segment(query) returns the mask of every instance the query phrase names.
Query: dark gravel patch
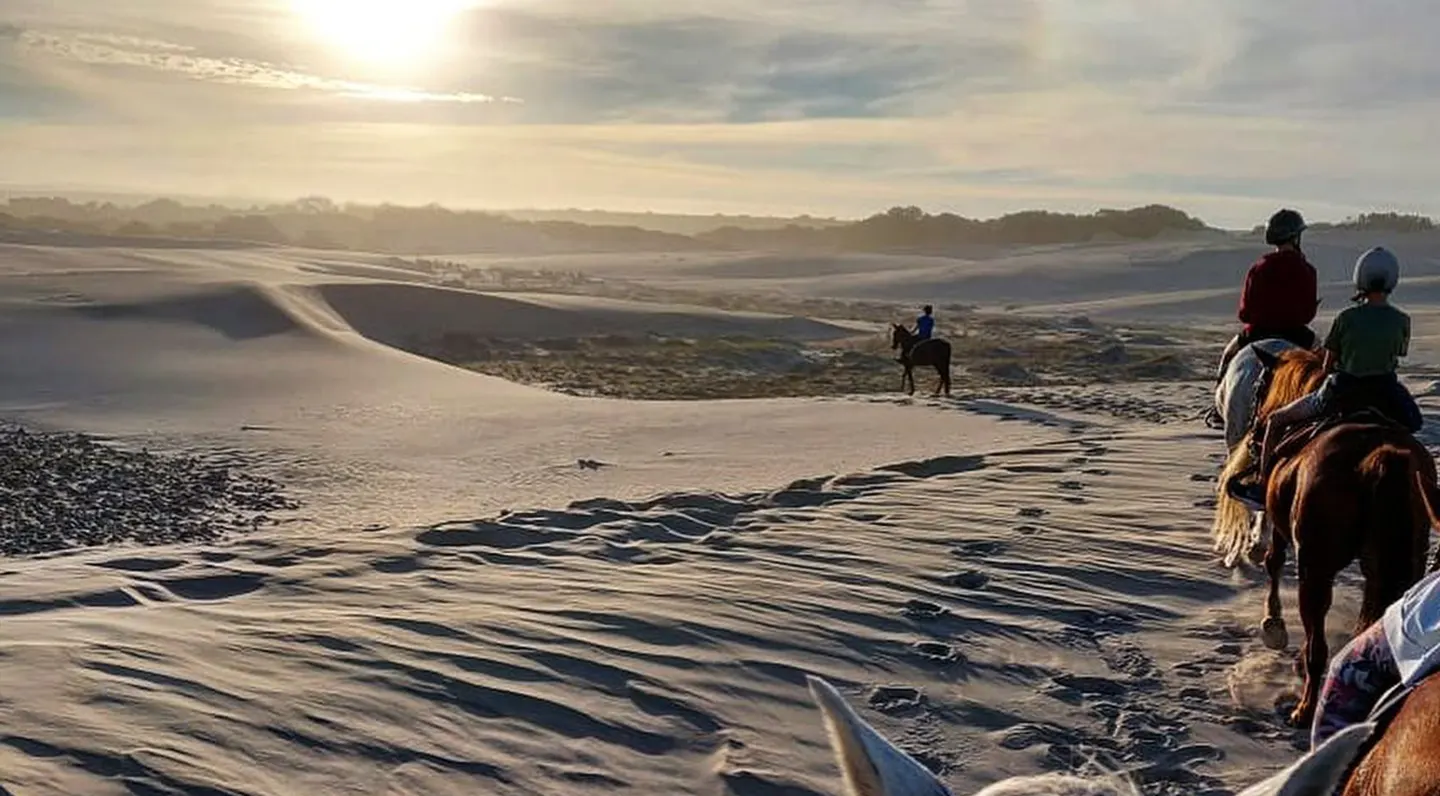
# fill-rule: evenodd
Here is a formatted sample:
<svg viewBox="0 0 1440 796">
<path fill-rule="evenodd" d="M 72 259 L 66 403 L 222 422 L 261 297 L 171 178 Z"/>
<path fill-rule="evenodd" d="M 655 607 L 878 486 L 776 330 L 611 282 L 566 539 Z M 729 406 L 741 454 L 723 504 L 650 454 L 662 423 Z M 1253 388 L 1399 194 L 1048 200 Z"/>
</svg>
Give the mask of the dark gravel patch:
<svg viewBox="0 0 1440 796">
<path fill-rule="evenodd" d="M 213 541 L 226 533 L 249 530 L 274 521 L 268 513 L 298 508 L 298 503 L 285 496 L 277 482 L 245 473 L 234 461 L 223 463 L 192 456 L 175 456 L 128 450 L 99 442 L 84 434 L 32 431 L 13 424 L 0 424 L 0 555 L 15 556 L 122 543 L 154 545 Z"/>
</svg>

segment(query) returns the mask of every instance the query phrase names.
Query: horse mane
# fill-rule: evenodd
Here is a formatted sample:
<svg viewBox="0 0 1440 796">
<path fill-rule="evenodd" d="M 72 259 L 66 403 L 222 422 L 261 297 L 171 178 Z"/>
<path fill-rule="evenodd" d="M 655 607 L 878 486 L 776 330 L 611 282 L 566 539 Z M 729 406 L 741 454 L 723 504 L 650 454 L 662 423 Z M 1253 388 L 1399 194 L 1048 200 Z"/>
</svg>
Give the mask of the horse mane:
<svg viewBox="0 0 1440 796">
<path fill-rule="evenodd" d="M 1015 776 L 993 784 L 976 793 L 975 796 L 1141 796 L 1132 780 L 1120 775 L 1080 776 L 1051 773 L 1032 776 Z"/>
<path fill-rule="evenodd" d="M 1263 402 L 1256 412 L 1256 420 L 1264 418 L 1285 405 L 1317 389 L 1326 376 L 1323 357 L 1314 351 L 1296 348 L 1281 352 L 1277 358 L 1277 364 L 1272 371 L 1270 385 Z"/>
<path fill-rule="evenodd" d="M 1215 551 L 1221 555 L 1226 567 L 1235 566 L 1248 546 L 1253 518 L 1250 510 L 1226 492 L 1226 485 L 1231 477 L 1248 469 L 1254 464 L 1251 446 L 1242 442 L 1232 448 L 1217 480 L 1217 505 L 1212 527 Z M 1318 388 L 1325 377 L 1324 360 L 1320 354 L 1306 349 L 1292 348 L 1276 354 L 1269 375 L 1270 383 L 1261 404 L 1253 410 L 1252 431 L 1246 433 L 1247 439 L 1271 413 Z"/>
</svg>

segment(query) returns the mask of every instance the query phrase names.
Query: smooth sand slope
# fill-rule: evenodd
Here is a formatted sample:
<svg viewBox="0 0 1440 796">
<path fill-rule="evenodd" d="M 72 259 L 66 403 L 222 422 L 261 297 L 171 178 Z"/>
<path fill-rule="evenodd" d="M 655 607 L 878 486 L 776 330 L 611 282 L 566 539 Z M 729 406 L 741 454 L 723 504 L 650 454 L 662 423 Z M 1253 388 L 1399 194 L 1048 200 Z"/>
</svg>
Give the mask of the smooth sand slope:
<svg viewBox="0 0 1440 796">
<path fill-rule="evenodd" d="M 1254 579 L 1217 570 L 1206 535 L 1220 437 L 1180 417 L 1205 401 L 1206 384 L 1118 386 L 1029 392 L 1031 402 L 906 400 L 888 397 L 644 404 L 565 397 L 425 361 L 382 343 L 453 322 L 527 330 L 529 318 L 596 328 L 780 327 L 820 339 L 845 330 L 820 322 L 582 300 L 437 292 L 368 260 L 279 252 L 9 248 L 0 256 L 0 414 L 32 423 L 108 433 L 128 442 L 246 454 L 306 504 L 285 523 L 214 543 L 100 548 L 53 556 L 0 558 L 0 787 L 17 794 L 724 794 L 772 796 L 837 793 L 838 779 L 803 675 L 816 672 L 843 687 L 876 723 L 966 793 L 1003 775 L 1069 768 L 1091 758 L 1135 772 L 1153 793 L 1223 793 L 1293 759 L 1295 734 L 1279 726 L 1274 704 L 1294 683 L 1287 658 L 1263 651 L 1253 632 L 1262 597 Z M 1353 581 L 1334 612 L 1337 642 L 1355 603 Z"/>
<path fill-rule="evenodd" d="M 359 521 L 408 524 L 593 496 L 641 497 L 683 488 L 754 490 L 832 469 L 859 469 L 908 457 L 944 454 L 954 438 L 974 437 L 987 446 L 1013 433 L 986 419 L 955 415 L 935 419 L 894 406 L 793 401 L 645 404 L 574 399 L 441 365 L 381 344 L 444 331 L 488 329 L 496 335 L 624 332 L 780 334 L 823 340 L 856 332 L 814 321 L 569 297 L 494 296 L 333 274 L 325 266 L 268 252 L 147 252 L 10 248 L 0 253 L 0 413 L 44 424 L 143 438 L 156 445 L 197 441 L 219 448 L 263 448 L 290 479 L 314 486 L 311 505 L 338 504 Z M 580 459 L 607 465 L 582 470 Z"/>
</svg>

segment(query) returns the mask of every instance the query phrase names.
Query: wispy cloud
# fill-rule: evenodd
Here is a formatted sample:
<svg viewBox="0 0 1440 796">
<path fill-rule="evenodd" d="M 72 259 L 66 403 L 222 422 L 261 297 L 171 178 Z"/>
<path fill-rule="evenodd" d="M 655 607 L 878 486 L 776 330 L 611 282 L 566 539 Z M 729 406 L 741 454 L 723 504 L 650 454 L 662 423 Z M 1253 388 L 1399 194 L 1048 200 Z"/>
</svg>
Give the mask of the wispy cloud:
<svg viewBox="0 0 1440 796">
<path fill-rule="evenodd" d="M 0 31 L 30 53 L 99 67 L 127 67 L 179 76 L 205 82 L 290 91 L 311 91 L 379 101 L 474 103 L 520 102 L 515 98 L 460 91 L 443 93 L 401 86 L 390 86 L 324 77 L 245 58 L 217 58 L 201 54 L 195 46 L 119 34 L 86 32 L 64 35 L 21 29 L 13 25 Z"/>
</svg>

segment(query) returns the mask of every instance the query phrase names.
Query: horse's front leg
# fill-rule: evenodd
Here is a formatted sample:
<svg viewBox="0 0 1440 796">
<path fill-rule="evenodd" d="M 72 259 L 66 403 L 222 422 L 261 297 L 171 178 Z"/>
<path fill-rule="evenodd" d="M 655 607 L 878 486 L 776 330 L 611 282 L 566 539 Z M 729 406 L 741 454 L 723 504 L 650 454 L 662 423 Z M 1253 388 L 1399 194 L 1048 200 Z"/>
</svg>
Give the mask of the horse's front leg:
<svg viewBox="0 0 1440 796">
<path fill-rule="evenodd" d="M 1273 650 L 1283 650 L 1288 644 L 1288 632 L 1282 614 L 1282 605 L 1280 595 L 1280 585 L 1286 560 L 1287 545 L 1283 540 L 1275 539 L 1266 554 L 1264 561 L 1268 576 L 1268 590 L 1266 610 L 1261 627 L 1261 638 L 1266 647 Z"/>
<path fill-rule="evenodd" d="M 1246 554 L 1252 565 L 1259 566 L 1265 561 L 1269 549 L 1273 542 L 1273 526 L 1266 512 L 1256 512 L 1251 528 L 1250 537 L 1250 546 Z"/>
<path fill-rule="evenodd" d="M 907 363 L 904 367 L 904 371 L 902 377 L 902 390 L 905 390 L 909 395 L 913 395 L 915 389 L 912 365 Z"/>
<path fill-rule="evenodd" d="M 1304 668 L 1304 682 L 1300 701 L 1290 716 L 1292 727 L 1308 726 L 1313 720 L 1319 694 L 1329 660 L 1328 645 L 1325 635 L 1325 620 L 1333 599 L 1333 573 L 1304 567 L 1302 562 L 1299 571 L 1299 610 L 1304 628 L 1305 639 L 1300 658 Z"/>
</svg>

